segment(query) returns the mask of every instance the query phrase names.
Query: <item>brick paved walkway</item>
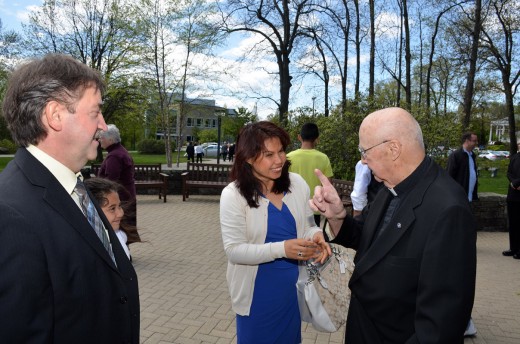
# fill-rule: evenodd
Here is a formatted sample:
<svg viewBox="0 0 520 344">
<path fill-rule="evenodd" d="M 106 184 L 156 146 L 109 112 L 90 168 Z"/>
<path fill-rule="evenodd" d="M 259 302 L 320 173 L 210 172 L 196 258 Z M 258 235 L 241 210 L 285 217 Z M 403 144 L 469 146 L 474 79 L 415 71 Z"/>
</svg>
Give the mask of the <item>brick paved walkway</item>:
<svg viewBox="0 0 520 344">
<path fill-rule="evenodd" d="M 133 261 L 139 277 L 141 304 L 141 343 L 236 343 L 234 314 L 231 310 L 225 277 L 226 260 L 221 241 L 218 215 L 219 209 L 219 196 L 192 195 L 186 203 L 180 195 L 171 195 L 166 204 L 152 196 L 140 196 L 138 198 L 138 219 L 141 237 L 148 242 L 131 246 Z M 477 337 L 465 339 L 465 343 L 485 344 L 520 343 L 520 261 L 501 256 L 501 251 L 507 248 L 507 233 L 479 232 L 478 237 L 478 262 L 477 291 L 473 315 L 478 331 Z M 343 331 L 331 334 L 317 332 L 303 324 L 303 343 L 343 343 Z"/>
</svg>

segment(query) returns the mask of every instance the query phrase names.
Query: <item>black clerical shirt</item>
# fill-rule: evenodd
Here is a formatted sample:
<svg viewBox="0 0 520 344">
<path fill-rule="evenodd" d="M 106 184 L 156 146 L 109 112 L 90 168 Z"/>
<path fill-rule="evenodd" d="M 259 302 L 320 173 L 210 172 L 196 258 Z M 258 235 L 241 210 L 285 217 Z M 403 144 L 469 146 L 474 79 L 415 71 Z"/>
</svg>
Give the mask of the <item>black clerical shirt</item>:
<svg viewBox="0 0 520 344">
<path fill-rule="evenodd" d="M 430 158 L 426 156 L 421 163 L 411 175 L 406 178 L 392 189 L 388 188 L 386 191 L 381 193 L 380 195 L 385 195 L 382 197 L 387 197 L 386 205 L 387 204 L 385 213 L 373 237 L 372 242 L 376 240 L 384 231 L 391 220 L 394 214 L 409 194 L 409 191 L 413 189 L 422 176 L 426 173 L 427 168 L 430 163 Z"/>
</svg>

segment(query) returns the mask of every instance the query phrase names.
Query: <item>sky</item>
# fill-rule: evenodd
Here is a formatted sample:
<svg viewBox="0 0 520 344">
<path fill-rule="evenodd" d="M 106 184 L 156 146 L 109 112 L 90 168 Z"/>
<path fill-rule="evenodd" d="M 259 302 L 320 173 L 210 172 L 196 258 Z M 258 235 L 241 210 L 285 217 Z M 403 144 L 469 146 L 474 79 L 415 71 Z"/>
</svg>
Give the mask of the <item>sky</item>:
<svg viewBox="0 0 520 344">
<path fill-rule="evenodd" d="M 256 111 L 260 119 L 264 119 L 270 114 L 275 113 L 276 105 L 274 102 L 266 100 L 260 100 L 249 97 L 239 96 L 238 92 L 254 87 L 261 94 L 270 93 L 273 98 L 278 99 L 278 83 L 265 72 L 260 72 L 256 66 L 249 65 L 245 62 L 237 62 L 236 60 L 241 55 L 242 51 L 250 49 L 251 45 L 255 43 L 254 39 L 244 39 L 240 37 L 231 37 L 224 47 L 220 48 L 217 57 L 212 57 L 210 64 L 219 69 L 225 68 L 229 73 L 228 79 L 221 82 L 231 89 L 227 90 L 217 86 L 219 90 L 215 92 L 202 92 L 202 95 L 198 94 L 191 95 L 193 98 L 199 96 L 203 98 L 215 99 L 217 106 L 232 108 L 244 107 L 251 111 Z M 43 0 L 0 0 L 0 18 L 2 21 L 2 29 L 4 32 L 9 30 L 22 31 L 22 23 L 27 23 L 30 10 L 42 5 Z M 312 106 L 312 101 L 307 101 L 304 106 Z M 270 64 L 269 69 L 274 67 Z"/>
<path fill-rule="evenodd" d="M 3 29 L 6 30 L 14 30 L 18 31 L 21 30 L 21 23 L 27 20 L 27 14 L 31 7 L 41 5 L 43 1 L 39 0 L 0 0 L 0 18 L 2 19 Z"/>
<path fill-rule="evenodd" d="M 253 63 L 245 61 L 236 61 L 242 56 L 244 51 L 250 51 L 256 42 L 256 37 L 235 36 L 230 37 L 225 46 L 219 49 L 217 56 L 213 58 L 212 65 L 216 68 L 229 71 L 228 80 L 220 81 L 226 88 L 217 87 L 218 91 L 202 93 L 202 98 L 216 99 L 216 105 L 231 108 L 244 107 L 251 111 L 256 111 L 261 119 L 265 119 L 267 115 L 275 113 L 277 106 L 273 101 L 266 99 L 257 99 L 253 96 L 249 97 L 237 94 L 252 88 L 263 96 L 267 95 L 277 100 L 279 99 L 279 88 L 278 81 L 270 76 L 267 71 L 277 73 L 277 65 L 271 61 L 257 61 Z M 9 30 L 22 31 L 22 23 L 27 23 L 29 11 L 42 4 L 44 0 L 0 0 L 0 18 L 2 22 L 4 31 Z M 291 109 L 301 106 L 316 107 L 318 112 L 320 101 L 322 105 L 321 94 L 316 86 L 306 85 L 293 86 L 291 93 Z M 263 68 L 258 68 L 260 63 Z"/>
</svg>

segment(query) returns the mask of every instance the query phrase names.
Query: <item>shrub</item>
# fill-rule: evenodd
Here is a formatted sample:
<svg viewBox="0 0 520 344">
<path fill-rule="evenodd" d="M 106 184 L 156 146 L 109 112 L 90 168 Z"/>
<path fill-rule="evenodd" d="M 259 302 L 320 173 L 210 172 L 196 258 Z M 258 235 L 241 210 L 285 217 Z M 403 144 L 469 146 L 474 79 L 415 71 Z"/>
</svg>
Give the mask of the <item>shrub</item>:
<svg viewBox="0 0 520 344">
<path fill-rule="evenodd" d="M 141 140 L 143 141 L 138 142 L 137 147 L 138 151 L 143 154 L 164 154 L 165 152 L 165 142 L 162 140 L 146 139 Z"/>
<path fill-rule="evenodd" d="M 13 154 L 16 152 L 17 148 L 17 146 L 11 141 L 7 139 L 2 139 L 4 140 L 0 140 L 0 148 L 4 148 L 4 149 L 0 149 L 0 153 L 5 154 Z"/>
<path fill-rule="evenodd" d="M 491 145 L 487 146 L 487 150 L 498 151 L 510 150 L 509 149 L 509 147 L 503 144 L 498 144 L 498 146 L 495 142 L 495 145 Z"/>
</svg>

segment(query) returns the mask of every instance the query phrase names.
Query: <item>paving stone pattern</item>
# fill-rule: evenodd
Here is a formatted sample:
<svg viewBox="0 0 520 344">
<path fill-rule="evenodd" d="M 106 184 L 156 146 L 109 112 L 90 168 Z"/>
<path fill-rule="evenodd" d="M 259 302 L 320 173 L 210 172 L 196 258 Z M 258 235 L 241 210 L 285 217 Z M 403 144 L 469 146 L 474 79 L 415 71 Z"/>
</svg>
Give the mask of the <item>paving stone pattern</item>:
<svg viewBox="0 0 520 344">
<path fill-rule="evenodd" d="M 141 343 L 183 343 L 187 344 L 210 343 L 236 343 L 234 314 L 231 309 L 225 275 L 227 262 L 223 249 L 219 225 L 219 196 L 192 195 L 187 202 L 182 202 L 182 195 L 173 195 L 165 204 L 154 196 L 138 195 L 138 220 L 141 236 L 145 243 L 131 245 L 131 252 L 139 280 L 141 307 Z M 478 232 L 478 265 L 477 290 L 473 316 L 478 332 L 476 337 L 465 339 L 465 344 L 520 343 L 520 261 L 501 256 L 501 251 L 507 248 L 507 232 Z M 318 332 L 304 322 L 302 328 L 303 344 L 343 343 L 343 330 L 332 334 Z"/>
</svg>

